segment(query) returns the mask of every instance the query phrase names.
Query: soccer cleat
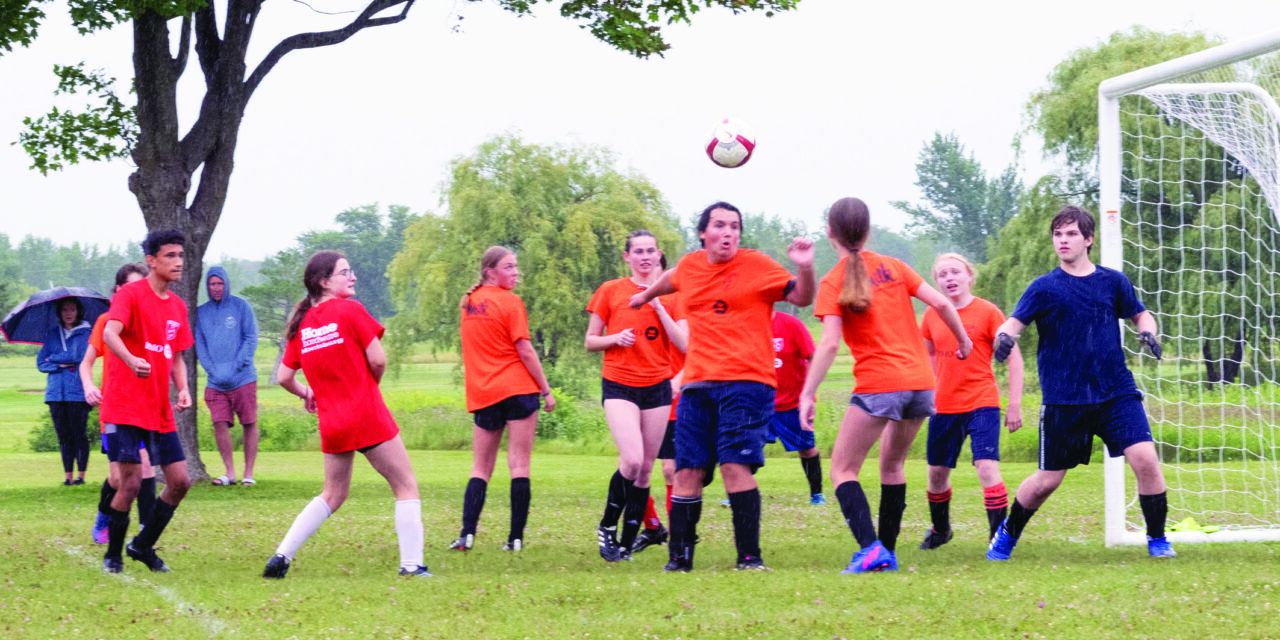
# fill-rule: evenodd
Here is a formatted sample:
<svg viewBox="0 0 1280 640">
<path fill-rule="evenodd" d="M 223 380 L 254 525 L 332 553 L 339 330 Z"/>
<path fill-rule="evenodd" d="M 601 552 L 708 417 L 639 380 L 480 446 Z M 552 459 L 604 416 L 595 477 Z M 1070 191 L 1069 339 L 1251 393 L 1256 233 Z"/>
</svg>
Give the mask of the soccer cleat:
<svg viewBox="0 0 1280 640">
<path fill-rule="evenodd" d="M 521 539 L 517 539 L 513 540 L 509 540 L 502 548 L 503 551 L 519 552 L 522 551 L 523 544 Z"/>
<path fill-rule="evenodd" d="M 927 533 L 919 548 L 922 550 L 930 550 L 935 549 L 943 545 L 953 539 L 954 531 L 949 529 L 945 534 L 938 533 L 935 529 L 930 529 Z"/>
<path fill-rule="evenodd" d="M 419 565 L 413 570 L 402 567 L 399 571 L 400 576 L 419 578 L 434 577 L 429 571 L 428 567 L 424 565 Z"/>
<path fill-rule="evenodd" d="M 761 557 L 745 556 L 738 559 L 734 570 L 743 571 L 749 570 L 764 571 L 770 570 L 764 563 Z"/>
<path fill-rule="evenodd" d="M 1165 536 L 1154 538 L 1148 536 L 1148 551 L 1150 556 L 1154 558 L 1172 558 L 1178 556 Z"/>
<path fill-rule="evenodd" d="M 841 573 L 846 574 L 897 570 L 898 566 L 895 555 L 886 549 L 881 542 L 877 540 L 871 545 L 856 552 L 848 565 Z"/>
<path fill-rule="evenodd" d="M 111 517 L 98 511 L 95 522 L 92 529 L 92 539 L 95 544 L 107 544 L 109 541 L 109 532 L 108 527 Z"/>
<path fill-rule="evenodd" d="M 814 506 L 825 506 L 827 502 L 823 494 L 821 493 L 811 494 L 810 504 Z"/>
<path fill-rule="evenodd" d="M 285 577 L 290 567 L 290 561 L 284 554 L 274 554 L 267 562 L 262 575 L 265 578 L 280 579 Z"/>
<path fill-rule="evenodd" d="M 657 529 L 645 529 L 637 536 L 632 545 L 630 551 L 631 554 L 636 554 L 651 546 L 666 544 L 668 537 L 668 531 L 665 527 L 660 525 Z"/>
<path fill-rule="evenodd" d="M 111 574 L 117 574 L 122 573 L 123 567 L 123 563 L 121 558 L 104 558 L 103 563 L 103 572 Z"/>
<path fill-rule="evenodd" d="M 678 557 L 671 557 L 668 563 L 663 568 L 663 572 L 682 572 L 686 573 L 691 572 L 693 567 L 691 559 L 689 559 Z"/>
<path fill-rule="evenodd" d="M 616 527 L 608 527 L 600 526 L 597 530 L 598 545 L 601 558 L 608 562 L 616 562 L 621 560 L 621 549 L 616 537 Z"/>
<path fill-rule="evenodd" d="M 449 546 L 449 550 L 462 551 L 470 551 L 474 545 L 474 534 L 467 534 L 457 537 Z"/>
<path fill-rule="evenodd" d="M 135 545 L 135 541 L 131 540 L 126 546 L 125 550 L 127 555 L 132 559 L 142 563 L 146 566 L 153 572 L 161 573 L 170 571 L 170 568 L 165 564 L 163 560 L 156 555 L 154 548 L 139 549 Z"/>
<path fill-rule="evenodd" d="M 1018 538 L 1012 537 L 1007 531 L 1007 518 L 998 528 L 996 534 L 991 541 L 985 558 L 990 561 L 1004 561 L 1009 559 L 1012 552 L 1018 541 Z"/>
</svg>

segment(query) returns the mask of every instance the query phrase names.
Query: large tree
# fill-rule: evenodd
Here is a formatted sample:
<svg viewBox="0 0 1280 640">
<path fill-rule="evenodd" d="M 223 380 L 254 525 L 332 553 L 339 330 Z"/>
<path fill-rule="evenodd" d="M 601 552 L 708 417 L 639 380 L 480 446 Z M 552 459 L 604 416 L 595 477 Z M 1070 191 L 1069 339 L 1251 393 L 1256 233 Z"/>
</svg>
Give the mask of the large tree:
<svg viewBox="0 0 1280 640">
<path fill-rule="evenodd" d="M 137 166 L 128 181 L 149 230 L 175 228 L 187 235 L 186 268 L 191 275 L 175 283 L 175 290 L 188 302 L 193 318 L 205 250 L 221 216 L 230 183 L 241 123 L 248 103 L 267 75 L 291 52 L 340 44 L 363 30 L 403 22 L 417 0 L 360 0 L 352 4 L 363 6 L 346 25 L 327 31 L 297 33 L 276 43 L 256 65 L 245 58 L 263 5 L 262 0 L 67 0 L 72 22 L 82 34 L 129 23 L 133 33 L 133 87 L 137 106 L 130 106 L 116 93 L 115 80 L 80 65 L 58 66 L 59 92 L 84 91 L 93 95 L 94 103 L 79 114 L 55 109 L 46 116 L 29 120 L 22 142 L 37 169 L 45 173 L 79 161 L 129 156 Z M 794 8 L 800 0 L 567 0 L 558 3 L 561 14 L 607 44 L 643 59 L 668 50 L 661 28 L 674 23 L 686 23 L 702 8 L 725 7 L 736 13 L 762 10 L 766 15 Z M 50 0 L 8 0 L 0 13 L 0 53 L 33 43 Z M 180 119 L 176 87 L 186 71 L 193 49 L 205 90 L 198 112 L 187 124 Z M 196 479 L 205 477 L 197 446 L 194 412 L 179 413 L 179 431 Z M 491 0 L 516 15 L 532 14 L 539 0 Z M 187 350 L 189 385 L 195 386 L 194 350 Z"/>
</svg>

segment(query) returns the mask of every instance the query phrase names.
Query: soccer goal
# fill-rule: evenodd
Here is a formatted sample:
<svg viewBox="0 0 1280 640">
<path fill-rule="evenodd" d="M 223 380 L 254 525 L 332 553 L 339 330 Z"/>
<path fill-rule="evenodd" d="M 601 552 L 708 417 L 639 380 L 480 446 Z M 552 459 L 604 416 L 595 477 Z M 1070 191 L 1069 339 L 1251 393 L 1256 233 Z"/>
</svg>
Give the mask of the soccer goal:
<svg viewBox="0 0 1280 640">
<path fill-rule="evenodd" d="M 1100 229 L 1102 264 L 1125 271 L 1158 321 L 1165 354 L 1161 362 L 1138 350 L 1138 340 L 1126 322 L 1125 346 L 1145 402 L 1168 485 L 1170 539 L 1176 542 L 1280 540 L 1280 270 L 1280 92 L 1280 35 L 1280 31 L 1224 45 L 1109 79 L 1099 85 Z M 1121 457 L 1105 462 L 1105 525 L 1107 546 L 1145 542 L 1145 531 L 1134 485 Z"/>
</svg>

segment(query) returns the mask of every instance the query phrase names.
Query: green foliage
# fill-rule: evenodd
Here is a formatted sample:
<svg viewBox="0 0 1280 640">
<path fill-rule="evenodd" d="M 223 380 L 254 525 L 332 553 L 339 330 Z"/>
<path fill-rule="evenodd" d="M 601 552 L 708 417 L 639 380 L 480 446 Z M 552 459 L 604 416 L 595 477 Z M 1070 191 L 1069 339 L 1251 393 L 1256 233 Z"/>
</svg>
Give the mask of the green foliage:
<svg viewBox="0 0 1280 640">
<path fill-rule="evenodd" d="M 115 94 L 115 79 L 105 75 L 101 70 L 86 71 L 82 62 L 71 66 L 55 65 L 54 72 L 60 79 L 55 95 L 88 92 L 92 101 L 80 112 L 61 110 L 55 106 L 45 116 L 24 118 L 26 129 L 20 133 L 19 142 L 32 160 L 31 168 L 46 174 L 77 163 L 82 159 L 92 161 L 128 157 L 140 132 L 135 108 L 127 105 Z"/>
<path fill-rule="evenodd" d="M 584 408 L 575 397 L 559 388 L 553 388 L 552 392 L 556 400 L 556 409 L 549 413 L 540 411 L 536 434 L 539 439 L 550 440 L 566 440 L 575 441 L 593 439 L 609 432 L 603 411 L 597 407 Z"/>
<path fill-rule="evenodd" d="M 692 15 L 705 7 L 709 8 L 718 6 L 729 8 L 736 14 L 751 11 L 762 11 L 770 17 L 777 11 L 792 10 L 800 0 L 637 0 L 626 2 L 603 0 L 569 0 L 560 5 L 561 16 L 580 23 L 580 28 L 589 30 L 595 38 L 642 59 L 654 54 L 661 56 L 669 47 L 661 32 L 662 26 L 678 23 L 689 23 Z M 522 14 L 530 13 L 530 8 L 538 0 L 498 0 L 505 9 Z"/>
<path fill-rule="evenodd" d="M 105 250 L 95 245 L 85 245 L 75 242 L 67 246 L 58 246 L 49 238 L 26 236 L 14 250 L 21 272 L 21 281 L 34 290 L 45 289 L 55 286 L 81 286 L 90 288 L 104 294 L 109 294 L 114 285 L 115 272 L 125 263 L 143 261 L 142 253 L 137 243 L 128 243 L 121 247 L 108 246 Z"/>
<path fill-rule="evenodd" d="M 446 192 L 448 214 L 423 216 L 408 227 L 403 248 L 389 268 L 392 297 L 399 312 L 390 322 L 392 333 L 388 341 L 394 360 L 400 361 L 414 342 L 427 341 L 433 350 L 449 350 L 459 345 L 459 300 L 479 278 L 479 258 L 488 246 L 505 245 L 518 252 L 521 279 L 516 291 L 526 304 L 533 343 L 551 374 L 562 355 L 582 352 L 587 319 L 582 309 L 600 283 L 625 275 L 622 249 L 626 235 L 639 228 L 649 229 L 673 262 L 681 245 L 676 225 L 657 189 L 644 178 L 616 171 L 612 154 L 604 149 L 584 147 L 549 147 L 527 144 L 515 136 L 505 134 L 483 143 L 473 155 L 454 160 Z M 567 382 L 551 375 L 553 386 Z"/>
<path fill-rule="evenodd" d="M 40 414 L 37 425 L 31 430 L 28 442 L 31 451 L 39 453 L 44 452 L 59 452 L 59 444 L 56 431 L 49 411 L 45 410 Z M 91 455 L 98 451 L 101 431 L 98 416 L 98 410 L 95 406 L 90 412 L 86 425 L 86 434 L 90 444 L 90 451 Z"/>
<path fill-rule="evenodd" d="M 926 204 L 914 205 L 904 201 L 893 201 L 893 206 L 909 214 L 911 218 L 909 228 L 931 238 L 944 250 L 957 250 L 973 261 L 986 262 L 988 243 L 997 238 L 1000 231 L 1017 210 L 1022 187 L 1015 165 L 1008 166 L 997 178 L 989 180 L 972 152 L 968 152 L 954 133 L 943 136 L 940 132 L 921 150 L 916 168 L 917 178 L 916 184 L 922 191 Z"/>
<path fill-rule="evenodd" d="M 1009 313 L 1032 280 L 1056 268 L 1058 261 L 1052 247 L 1049 224 L 1058 211 L 1071 202 L 1069 197 L 1063 194 L 1064 189 L 1063 180 L 1055 176 L 1047 176 L 1040 179 L 1027 193 L 1018 212 L 1005 226 L 992 247 L 987 263 L 978 267 L 978 278 L 974 287 L 975 295 L 989 300 Z M 1096 259 L 1099 251 L 1096 237 L 1092 256 Z"/>
</svg>

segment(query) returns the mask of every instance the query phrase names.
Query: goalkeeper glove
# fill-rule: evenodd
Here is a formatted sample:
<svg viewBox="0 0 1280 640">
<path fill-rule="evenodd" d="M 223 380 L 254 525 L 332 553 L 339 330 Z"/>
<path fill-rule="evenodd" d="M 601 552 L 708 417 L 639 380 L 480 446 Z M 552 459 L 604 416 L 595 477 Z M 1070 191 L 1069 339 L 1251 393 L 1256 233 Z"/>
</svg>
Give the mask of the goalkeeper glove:
<svg viewBox="0 0 1280 640">
<path fill-rule="evenodd" d="M 1143 331 L 1139 335 L 1139 342 L 1148 348 L 1154 358 L 1158 360 L 1162 360 L 1162 347 L 1154 335 L 1150 332 Z"/>
<path fill-rule="evenodd" d="M 994 357 L 997 362 L 1005 362 L 1015 344 L 1015 339 L 1004 332 L 997 334 L 994 352 Z"/>
</svg>

